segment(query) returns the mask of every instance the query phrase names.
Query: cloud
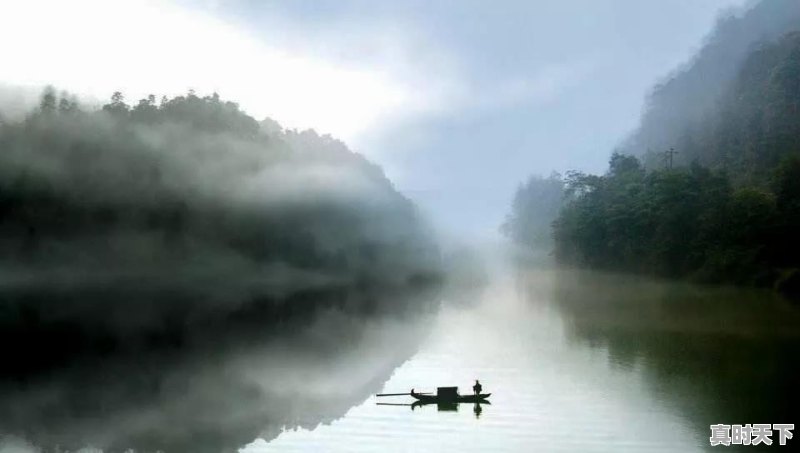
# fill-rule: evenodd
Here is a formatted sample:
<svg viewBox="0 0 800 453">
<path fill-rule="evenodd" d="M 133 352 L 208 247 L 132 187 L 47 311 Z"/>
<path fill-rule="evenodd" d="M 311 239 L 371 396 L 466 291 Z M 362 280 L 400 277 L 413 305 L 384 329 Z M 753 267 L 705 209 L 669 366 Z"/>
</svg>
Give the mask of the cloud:
<svg viewBox="0 0 800 453">
<path fill-rule="evenodd" d="M 522 104 L 546 104 L 554 101 L 572 87 L 578 85 L 586 79 L 597 65 L 595 59 L 586 59 L 563 64 L 544 64 L 530 75 L 502 79 L 489 89 L 490 94 L 480 106 L 484 108 L 504 108 L 516 106 Z"/>
<path fill-rule="evenodd" d="M 218 91 L 228 98 L 238 100 L 245 110 L 257 117 L 271 116 L 290 128 L 313 128 L 349 141 L 391 117 L 433 109 L 437 103 L 434 94 L 396 76 L 392 68 L 370 67 L 340 60 L 325 59 L 312 52 L 306 54 L 270 46 L 259 36 L 212 13 L 217 8 L 190 8 L 174 2 L 81 0 L 67 2 L 39 0 L 12 1 L 1 0 L 0 5 L 0 41 L 3 45 L 3 71 L 0 82 L 11 86 L 36 87 L 51 84 L 83 96 L 106 100 L 112 91 L 121 90 L 130 98 L 137 99 L 151 93 L 173 95 L 194 89 L 201 93 Z"/>
</svg>

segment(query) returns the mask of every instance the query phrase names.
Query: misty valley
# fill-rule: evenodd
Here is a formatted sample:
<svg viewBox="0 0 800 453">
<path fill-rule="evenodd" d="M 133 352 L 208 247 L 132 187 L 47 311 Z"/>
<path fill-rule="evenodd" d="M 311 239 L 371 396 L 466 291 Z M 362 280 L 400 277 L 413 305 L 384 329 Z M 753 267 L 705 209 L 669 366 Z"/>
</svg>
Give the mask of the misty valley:
<svg viewBox="0 0 800 453">
<path fill-rule="evenodd" d="M 0 3 L 0 46 L 8 66 L 0 78 L 0 453 L 277 452 L 598 452 L 791 451 L 800 414 L 800 239 L 800 3 L 793 0 L 640 3 L 633 0 L 503 1 L 497 6 L 456 2 L 229 2 L 128 0 L 117 2 L 29 0 Z"/>
</svg>

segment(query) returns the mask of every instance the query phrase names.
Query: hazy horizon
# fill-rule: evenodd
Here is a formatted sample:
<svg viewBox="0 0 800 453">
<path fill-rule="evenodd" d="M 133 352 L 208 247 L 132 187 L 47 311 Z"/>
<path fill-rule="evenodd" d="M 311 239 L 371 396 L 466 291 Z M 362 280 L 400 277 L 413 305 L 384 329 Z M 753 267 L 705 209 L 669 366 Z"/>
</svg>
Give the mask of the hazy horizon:
<svg viewBox="0 0 800 453">
<path fill-rule="evenodd" d="M 6 70 L 0 79 L 0 95 L 11 99 L 10 105 L 28 103 L 43 85 L 51 84 L 88 100 L 104 101 L 115 90 L 122 90 L 131 103 L 149 93 L 173 95 L 193 89 L 202 94 L 217 91 L 257 118 L 270 116 L 288 128 L 311 128 L 344 140 L 349 146 L 380 165 L 398 189 L 412 199 L 442 231 L 464 237 L 493 237 L 507 210 L 515 187 L 530 175 L 573 169 L 601 172 L 612 149 L 636 127 L 649 89 L 694 55 L 720 15 L 749 3 L 743 0 L 721 0 L 712 2 L 674 1 L 653 8 L 632 0 L 548 2 L 508 1 L 494 8 L 480 2 L 404 2 L 398 5 L 357 1 L 335 2 L 173 1 L 166 4 L 135 0 L 112 6 L 93 0 L 64 3 L 41 1 L 0 3 L 0 39 L 17 44 L 6 49 Z M 133 35 L 137 28 L 146 25 L 148 34 Z M 50 29 L 48 34 L 36 34 L 37 27 Z"/>
<path fill-rule="evenodd" d="M 399 0 L 0 0 L 0 288 L 0 419 L 0 453 L 83 452 L 342 452 L 431 451 L 454 452 L 598 452 L 705 451 L 718 445 L 787 445 L 800 413 L 794 354 L 800 347 L 800 14 L 800 0 Z"/>
</svg>

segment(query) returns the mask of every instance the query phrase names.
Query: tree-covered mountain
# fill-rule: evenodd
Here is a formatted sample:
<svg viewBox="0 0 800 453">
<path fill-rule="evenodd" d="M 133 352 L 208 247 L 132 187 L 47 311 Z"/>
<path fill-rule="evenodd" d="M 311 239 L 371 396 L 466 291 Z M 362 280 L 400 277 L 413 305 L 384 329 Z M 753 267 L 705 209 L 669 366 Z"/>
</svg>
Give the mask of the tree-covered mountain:
<svg viewBox="0 0 800 453">
<path fill-rule="evenodd" d="M 697 161 L 709 167 L 725 170 L 739 183 L 759 185 L 768 180 L 772 171 L 784 157 L 800 151 L 800 32 L 792 32 L 772 43 L 762 45 L 746 58 L 731 86 L 720 99 L 717 113 L 685 131 L 676 148 L 684 157 L 677 162 L 688 162 Z"/>
<path fill-rule="evenodd" d="M 622 153 L 646 157 L 648 167 L 663 164 L 662 153 L 670 148 L 678 150 L 677 161 L 688 163 L 698 155 L 682 151 L 688 147 L 707 148 L 705 143 L 696 134 L 707 135 L 709 125 L 722 116 L 722 112 L 730 107 L 730 99 L 739 95 L 743 82 L 747 83 L 748 72 L 742 70 L 743 65 L 765 65 L 756 61 L 759 57 L 759 49 L 773 46 L 774 42 L 789 33 L 800 29 L 800 4 L 794 0 L 761 0 L 741 13 L 722 16 L 700 49 L 688 63 L 676 70 L 653 88 L 649 95 L 639 126 L 623 143 L 617 150 Z"/>
<path fill-rule="evenodd" d="M 314 322 L 324 314 L 375 314 L 393 310 L 418 310 L 437 298 L 414 296 L 420 290 L 435 294 L 441 266 L 436 245 L 412 203 L 395 190 L 381 169 L 328 135 L 284 130 L 272 120 L 259 122 L 216 95 L 201 97 L 191 93 L 157 102 L 153 95 L 129 106 L 119 92 L 102 109 L 84 109 L 71 97 L 46 90 L 37 109 L 21 119 L 0 124 L 0 350 L 0 393 L 14 406 L 19 381 L 49 386 L 62 370 L 84 370 L 105 376 L 104 367 L 117 362 L 136 364 L 134 375 L 143 376 L 141 366 L 153 356 L 172 365 L 198 350 L 232 354 L 237 343 L 251 347 L 260 341 Z M 109 393 L 103 389 L 42 432 L 58 434 L 62 422 L 107 415 Z M 348 323 L 318 336 L 333 347 L 346 351 L 359 329 Z M 0 422 L 8 432 L 25 432 L 27 411 Z M 143 386 L 159 395 L 161 377 Z M 211 368 L 222 363 L 202 353 Z M 109 385 L 116 389 L 118 374 Z"/>
<path fill-rule="evenodd" d="M 50 273 L 69 274 L 70 281 L 91 280 L 101 275 L 135 276 L 163 282 L 165 273 L 178 280 L 187 275 L 253 275 L 254 280 L 271 280 L 298 275 L 357 280 L 389 277 L 400 281 L 436 271 L 436 248 L 411 202 L 396 191 L 380 169 L 336 139 L 309 131 L 285 131 L 271 119 L 260 123 L 215 94 L 203 97 L 193 94 L 157 100 L 152 95 L 128 106 L 121 93 L 115 93 L 110 102 L 97 110 L 82 109 L 74 98 L 46 90 L 37 109 L 22 120 L 0 123 L 0 263 L 10 281 L 30 281 Z"/>
<path fill-rule="evenodd" d="M 611 158 L 608 171 L 601 176 L 569 171 L 561 181 L 565 189 L 557 217 L 544 210 L 521 209 L 541 202 L 541 196 L 523 187 L 517 194 L 507 229 L 535 230 L 528 225 L 541 225 L 544 219 L 551 220 L 555 257 L 562 263 L 592 268 L 691 278 L 703 281 L 774 286 L 788 293 L 800 294 L 800 243 L 795 232 L 800 231 L 800 43 L 800 3 L 779 0 L 760 2 L 742 16 L 722 20 L 708 41 L 689 66 L 674 74 L 668 81 L 655 88 L 639 128 Z M 533 245 L 523 233 L 511 236 L 528 245 Z"/>
</svg>

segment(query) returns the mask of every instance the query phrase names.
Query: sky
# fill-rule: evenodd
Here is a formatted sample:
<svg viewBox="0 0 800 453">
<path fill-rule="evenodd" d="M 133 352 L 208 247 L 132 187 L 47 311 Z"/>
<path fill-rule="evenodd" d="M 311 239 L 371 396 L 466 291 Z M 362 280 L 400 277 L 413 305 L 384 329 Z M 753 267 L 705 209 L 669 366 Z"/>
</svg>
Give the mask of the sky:
<svg viewBox="0 0 800 453">
<path fill-rule="evenodd" d="M 89 100 L 106 100 L 113 91 L 122 90 L 132 102 L 149 93 L 175 95 L 192 88 L 201 94 L 216 91 L 258 118 L 270 116 L 289 128 L 313 128 L 343 139 L 351 148 L 381 165 L 398 188 L 414 200 L 438 228 L 466 237 L 495 235 L 518 184 L 531 175 L 574 169 L 601 173 L 614 146 L 636 127 L 648 89 L 686 61 L 697 50 L 721 13 L 746 4 L 746 0 L 500 0 L 407 0 L 401 1 L 331 0 L 258 1 L 254 0 L 70 0 L 0 0 L 0 49 L 4 68 L 0 73 L 0 100 L 13 105 L 48 83 Z"/>
</svg>

